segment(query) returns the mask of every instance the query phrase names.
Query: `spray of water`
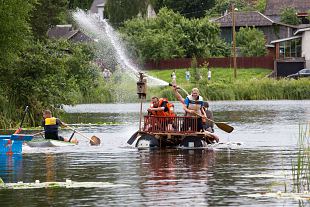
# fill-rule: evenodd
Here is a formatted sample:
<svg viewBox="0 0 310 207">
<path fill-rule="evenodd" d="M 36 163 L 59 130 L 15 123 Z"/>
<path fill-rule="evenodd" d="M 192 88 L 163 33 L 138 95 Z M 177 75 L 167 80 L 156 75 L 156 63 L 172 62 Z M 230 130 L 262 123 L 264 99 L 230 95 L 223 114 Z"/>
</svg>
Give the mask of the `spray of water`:
<svg viewBox="0 0 310 207">
<path fill-rule="evenodd" d="M 83 32 L 94 39 L 100 44 L 105 45 L 99 51 L 99 52 L 108 56 L 104 61 L 112 61 L 110 60 L 116 61 L 118 66 L 125 71 L 132 77 L 136 80 L 138 80 L 138 75 L 139 71 L 138 66 L 131 61 L 126 54 L 125 48 L 122 42 L 119 37 L 118 33 L 110 26 L 106 20 L 102 20 L 95 14 L 87 13 L 82 10 L 78 10 L 72 13 L 73 18 Z M 168 84 L 167 82 L 157 78 L 147 75 L 146 76 L 148 79 L 148 85 L 153 86 L 167 86 Z M 113 59 L 111 56 L 114 55 Z"/>
</svg>

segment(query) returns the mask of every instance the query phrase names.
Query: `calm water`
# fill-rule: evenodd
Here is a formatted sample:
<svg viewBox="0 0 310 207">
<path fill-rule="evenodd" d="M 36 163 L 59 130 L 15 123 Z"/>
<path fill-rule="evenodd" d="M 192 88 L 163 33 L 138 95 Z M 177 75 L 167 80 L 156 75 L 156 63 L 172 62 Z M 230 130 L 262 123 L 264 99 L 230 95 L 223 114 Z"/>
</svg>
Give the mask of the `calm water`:
<svg viewBox="0 0 310 207">
<path fill-rule="evenodd" d="M 106 104 L 100 105 L 94 104 L 63 108 L 69 113 L 64 120 L 68 123 L 85 123 L 75 126 L 81 131 L 89 136 L 95 135 L 101 138 L 102 146 L 88 146 L 88 140 L 77 136 L 81 143 L 76 147 L 46 148 L 35 148 L 24 147 L 24 155 L 9 157 L 0 157 L 0 176 L 6 182 L 61 181 L 68 179 L 80 182 L 108 182 L 113 185 L 105 188 L 47 189 L 5 190 L 0 191 L 1 206 L 176 206 L 299 206 L 299 201 L 292 199 L 258 198 L 251 198 L 243 195 L 264 192 L 271 192 L 284 191 L 284 182 L 290 174 L 291 162 L 296 156 L 299 125 L 304 126 L 310 121 L 310 100 L 306 101 L 255 101 L 233 102 L 212 102 L 211 107 L 214 113 L 216 121 L 225 121 L 236 128 L 232 133 L 228 134 L 216 128 L 216 132 L 224 143 L 242 142 L 242 147 L 234 148 L 221 147 L 210 150 L 188 150 L 176 149 L 139 151 L 126 143 L 129 138 L 139 127 L 139 104 Z M 62 135 L 69 136 L 71 131 L 62 130 Z M 182 113 L 181 106 L 176 104 L 176 112 Z M 95 125 L 100 122 L 112 122 L 107 125 Z"/>
</svg>

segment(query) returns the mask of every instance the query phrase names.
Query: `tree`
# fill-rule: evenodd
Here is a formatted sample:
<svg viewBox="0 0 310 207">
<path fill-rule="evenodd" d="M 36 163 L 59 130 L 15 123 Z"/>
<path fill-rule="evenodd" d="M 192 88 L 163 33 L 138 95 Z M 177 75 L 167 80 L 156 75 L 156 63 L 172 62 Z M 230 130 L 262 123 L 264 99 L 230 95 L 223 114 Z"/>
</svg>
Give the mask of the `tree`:
<svg viewBox="0 0 310 207">
<path fill-rule="evenodd" d="M 74 9 L 78 8 L 83 9 L 88 9 L 86 10 L 90 9 L 91 5 L 93 1 L 94 0 L 69 0 L 68 7 L 70 9 Z"/>
<path fill-rule="evenodd" d="M 120 30 L 132 50 L 139 56 L 141 60 L 154 60 L 156 61 L 164 59 L 179 58 L 186 57 L 190 58 L 195 57 L 200 58 L 214 56 L 223 56 L 224 51 L 228 51 L 228 48 L 224 42 L 220 40 L 219 35 L 220 30 L 217 24 L 210 22 L 207 17 L 200 19 L 188 19 L 178 13 L 174 13 L 173 11 L 166 8 L 164 8 L 159 11 L 157 18 L 149 19 L 136 18 L 125 22 L 125 25 Z M 221 47 L 221 51 L 217 49 Z"/>
<path fill-rule="evenodd" d="M 236 44 L 238 48 L 239 46 L 242 55 L 245 56 L 263 56 L 267 54 L 267 52 L 265 46 L 266 40 L 265 40 L 263 32 L 255 28 L 245 27 L 247 28 L 240 28 L 239 32 L 237 32 L 236 37 Z"/>
<path fill-rule="evenodd" d="M 140 14 L 141 16 L 145 16 L 149 0 L 107 0 L 105 4 L 104 10 L 105 12 L 105 16 L 114 27 L 118 27 L 122 26 L 125 21 L 136 17 Z"/>
<path fill-rule="evenodd" d="M 36 0 L 38 1 L 35 7 L 32 12 L 31 25 L 34 36 L 38 39 L 44 39 L 46 38 L 46 34 L 49 28 L 55 25 L 60 24 L 66 23 L 67 14 L 68 2 L 67 0 Z"/>
<path fill-rule="evenodd" d="M 296 9 L 295 9 L 291 7 L 287 7 L 287 8 L 282 9 L 280 15 L 280 21 L 286 24 L 295 25 L 297 25 L 301 23 L 301 20 L 298 18 Z"/>
<path fill-rule="evenodd" d="M 258 0 L 255 6 L 256 9 L 260 12 L 264 12 L 266 7 L 266 0 Z"/>
<path fill-rule="evenodd" d="M 27 46 L 28 42 L 31 38 L 31 32 L 30 27 L 28 22 L 33 5 L 35 1 L 13 0 L 8 1 L 2 1 L 0 5 L 0 49 L 1 53 L 0 58 L 0 74 L 1 72 L 0 82 L 2 78 L 7 78 L 7 72 L 10 68 L 10 64 L 16 59 L 23 49 Z"/>
<path fill-rule="evenodd" d="M 6 80 L 6 97 L 11 101 L 11 105 L 18 109 L 26 105 L 30 106 L 34 115 L 38 119 L 42 109 L 58 106 L 62 104 L 73 104 L 78 103 L 81 98 L 89 93 L 92 88 L 96 87 L 97 79 L 99 76 L 98 68 L 91 63 L 92 58 L 92 54 L 86 45 L 80 44 L 75 44 L 64 41 L 47 41 L 43 43 L 38 41 L 29 46 L 24 52 L 24 54 L 18 59 L 10 70 L 9 79 Z"/>
<path fill-rule="evenodd" d="M 214 7 L 213 7 L 207 11 L 207 14 L 213 16 L 217 16 L 222 15 L 226 12 L 230 12 L 231 10 L 231 6 L 233 3 L 236 9 L 237 7 L 239 11 L 245 11 L 254 10 L 253 6 L 251 2 L 252 1 L 240 0 L 215 0 L 215 4 Z"/>
<path fill-rule="evenodd" d="M 215 2 L 214 1 L 216 0 L 154 0 L 153 3 L 155 10 L 158 11 L 162 8 L 166 7 L 174 11 L 179 13 L 184 16 L 190 18 L 200 18 L 205 16 L 205 14 L 206 10 L 210 9 L 214 6 Z"/>
</svg>

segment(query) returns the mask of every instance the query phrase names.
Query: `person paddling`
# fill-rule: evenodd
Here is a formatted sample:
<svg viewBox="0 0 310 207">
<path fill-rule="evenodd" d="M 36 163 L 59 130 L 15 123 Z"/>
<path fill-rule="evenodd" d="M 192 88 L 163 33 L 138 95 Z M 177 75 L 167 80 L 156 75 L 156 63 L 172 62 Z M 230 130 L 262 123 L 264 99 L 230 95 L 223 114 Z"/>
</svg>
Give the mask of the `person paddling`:
<svg viewBox="0 0 310 207">
<path fill-rule="evenodd" d="M 43 113 L 43 118 L 44 118 L 42 122 L 42 127 L 44 127 L 45 140 L 46 139 L 50 139 L 63 141 L 67 142 L 78 143 L 78 141 L 76 138 L 72 138 L 68 139 L 58 135 L 58 132 L 59 126 L 66 127 L 67 127 L 67 124 L 66 124 L 59 119 L 54 117 L 52 117 L 52 112 L 49 110 L 45 110 Z"/>
<path fill-rule="evenodd" d="M 182 104 L 183 108 L 185 112 L 185 116 L 193 117 L 194 116 L 200 116 L 197 120 L 197 130 L 198 132 L 203 131 L 211 137 L 217 142 L 219 142 L 219 137 L 215 134 L 208 131 L 204 130 L 203 124 L 203 119 L 207 117 L 205 110 L 203 109 L 204 101 L 203 103 L 203 98 L 199 95 L 199 91 L 197 88 L 193 88 L 191 94 L 192 95 L 189 95 L 184 99 L 177 90 L 179 88 L 175 85 L 172 85 L 173 89 L 173 91 L 176 97 Z M 185 122 L 185 126 L 190 126 L 190 124 Z M 184 120 L 188 122 L 190 122 L 189 118 Z"/>
</svg>

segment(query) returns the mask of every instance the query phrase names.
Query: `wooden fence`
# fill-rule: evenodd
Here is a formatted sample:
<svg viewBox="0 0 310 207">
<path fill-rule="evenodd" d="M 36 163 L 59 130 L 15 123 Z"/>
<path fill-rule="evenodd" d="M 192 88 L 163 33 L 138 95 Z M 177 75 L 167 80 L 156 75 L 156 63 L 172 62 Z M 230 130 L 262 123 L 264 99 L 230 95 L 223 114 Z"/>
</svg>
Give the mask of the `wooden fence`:
<svg viewBox="0 0 310 207">
<path fill-rule="evenodd" d="M 274 58 L 270 56 L 264 56 L 260 57 L 237 57 L 237 68 L 264 68 L 273 70 L 274 68 Z M 177 59 L 163 60 L 157 62 L 153 61 L 149 61 L 144 64 L 144 68 L 147 69 L 168 69 L 187 68 L 191 67 L 191 63 L 192 59 L 190 58 L 181 58 Z M 221 58 L 215 58 L 201 59 L 197 59 L 197 63 L 199 67 L 201 67 L 208 62 L 209 62 L 209 66 L 212 67 L 233 68 L 233 58 L 229 57 L 225 57 Z"/>
</svg>

